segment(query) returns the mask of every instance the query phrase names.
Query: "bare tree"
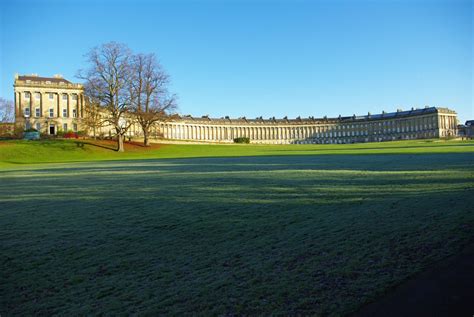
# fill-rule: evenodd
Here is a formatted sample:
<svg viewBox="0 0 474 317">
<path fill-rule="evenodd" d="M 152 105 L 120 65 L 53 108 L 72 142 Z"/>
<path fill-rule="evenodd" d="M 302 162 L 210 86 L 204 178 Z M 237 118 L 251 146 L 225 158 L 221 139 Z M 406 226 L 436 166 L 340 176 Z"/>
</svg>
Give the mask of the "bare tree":
<svg viewBox="0 0 474 317">
<path fill-rule="evenodd" d="M 87 128 L 88 132 L 92 131 L 93 137 L 95 140 L 97 136 L 97 130 L 104 126 L 105 126 L 104 117 L 104 112 L 101 108 L 98 102 L 95 102 L 89 99 L 85 108 L 85 115 L 82 120 L 82 124 Z"/>
<path fill-rule="evenodd" d="M 133 123 L 132 118 L 128 115 L 131 105 L 131 100 L 133 99 L 131 85 L 131 68 L 130 64 L 132 55 L 130 50 L 126 45 L 113 42 L 111 42 L 92 49 L 86 56 L 90 66 L 86 71 L 80 71 L 78 77 L 85 80 L 85 94 L 92 100 L 97 101 L 98 105 L 105 111 L 104 123 L 112 125 L 115 130 L 117 139 L 117 151 L 124 152 L 124 147 L 123 140 L 127 131 Z"/>
<path fill-rule="evenodd" d="M 157 60 L 155 54 L 138 54 L 133 56 L 132 61 L 133 77 L 131 97 L 133 96 L 132 107 L 135 118 L 142 128 L 144 139 L 144 145 L 149 147 L 149 137 L 151 128 L 156 122 L 161 121 L 161 122 L 169 120 L 172 116 L 169 114 L 176 109 L 176 96 L 168 93 L 167 85 L 169 84 L 169 77 Z"/>
<path fill-rule="evenodd" d="M 13 123 L 15 119 L 15 114 L 13 102 L 11 100 L 7 100 L 3 98 L 0 98 L 0 123 Z"/>
</svg>

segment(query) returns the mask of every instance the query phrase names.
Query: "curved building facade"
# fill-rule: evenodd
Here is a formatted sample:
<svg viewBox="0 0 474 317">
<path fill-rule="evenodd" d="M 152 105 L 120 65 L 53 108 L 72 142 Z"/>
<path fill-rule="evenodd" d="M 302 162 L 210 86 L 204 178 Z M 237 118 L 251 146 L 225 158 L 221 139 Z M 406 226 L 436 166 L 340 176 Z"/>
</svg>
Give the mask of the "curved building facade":
<svg viewBox="0 0 474 317">
<path fill-rule="evenodd" d="M 447 108 L 428 107 L 421 109 L 416 109 L 371 115 L 330 118 L 317 118 L 313 117 L 290 119 L 286 118 L 280 119 L 273 118 L 269 119 L 258 118 L 254 119 L 238 118 L 239 119 L 181 116 L 169 121 L 155 124 L 152 131 L 152 136 L 175 141 L 187 141 L 225 143 L 232 143 L 237 137 L 248 137 L 251 143 L 274 144 L 299 144 L 314 143 L 331 144 L 433 138 L 457 136 L 457 121 L 456 112 Z M 41 77 L 37 75 L 15 76 L 14 90 L 16 124 L 29 128 L 34 128 L 42 133 L 55 135 L 60 131 L 79 131 L 87 128 L 83 121 L 87 116 L 87 103 L 84 97 L 82 85 L 72 83 L 60 76 L 50 77 Z M 139 124 L 134 124 L 129 131 L 129 137 L 135 138 L 143 136 Z M 113 137 L 114 129 L 110 126 L 103 126 L 98 129 L 101 135 Z"/>
<path fill-rule="evenodd" d="M 445 108 L 427 107 L 423 109 L 417 109 L 372 115 L 331 118 L 316 118 L 274 119 L 250 119 L 210 118 L 206 116 L 199 118 L 188 116 L 180 117 L 172 121 L 158 124 L 154 129 L 155 136 L 171 140 L 175 140 L 224 143 L 231 143 L 237 137 L 248 137 L 251 143 L 272 144 L 335 144 L 365 142 L 434 138 L 456 136 L 457 119 L 455 111 Z M 135 136 L 140 135 L 139 131 L 131 131 Z"/>
</svg>

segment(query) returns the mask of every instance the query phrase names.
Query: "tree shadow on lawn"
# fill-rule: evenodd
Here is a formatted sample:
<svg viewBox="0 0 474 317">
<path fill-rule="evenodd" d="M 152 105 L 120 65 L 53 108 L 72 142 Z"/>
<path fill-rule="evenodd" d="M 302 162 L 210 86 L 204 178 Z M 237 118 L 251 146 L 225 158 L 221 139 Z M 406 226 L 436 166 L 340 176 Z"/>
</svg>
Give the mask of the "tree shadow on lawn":
<svg viewBox="0 0 474 317">
<path fill-rule="evenodd" d="M 130 170 L 141 171 L 145 170 L 175 172 L 195 171 L 206 172 L 270 171 L 301 170 L 311 170 L 316 171 L 321 170 L 382 171 L 413 171 L 474 170 L 474 153 L 440 153 L 438 154 L 391 154 L 341 155 L 335 154 L 287 156 L 253 156 L 229 157 L 181 158 L 115 160 L 84 162 L 52 163 L 48 165 L 43 165 L 33 171 L 46 174 L 52 172 L 58 173 L 69 170 L 80 171 L 126 171 Z M 7 174 L 11 171 L 5 170 L 0 172 Z"/>
<path fill-rule="evenodd" d="M 474 147 L 474 143 L 452 143 L 448 144 L 430 143 L 420 143 L 420 145 L 416 145 L 408 146 L 407 145 L 401 146 L 386 146 L 370 147 L 358 146 L 354 144 L 354 148 L 347 147 L 339 148 L 335 147 L 334 145 L 327 148 L 309 149 L 298 149 L 297 147 L 289 149 L 290 148 L 278 149 L 274 149 L 274 151 L 292 152 L 293 151 L 299 152 L 304 151 L 309 151 L 307 152 L 314 151 L 316 152 L 321 151 L 353 151 L 376 150 L 404 149 L 419 148 L 419 149 L 428 148 L 444 148 L 449 147 L 447 148 L 458 147 Z M 416 152 L 412 154 L 417 154 Z"/>
<path fill-rule="evenodd" d="M 359 156 L 261 157 L 152 160 L 72 164 L 68 167 L 2 173 L 5 177 L 0 194 L 3 212 L 0 223 L 5 230 L 0 233 L 5 245 L 0 266 L 5 294 L 2 307 L 13 313 L 57 314 L 106 312 L 111 313 L 202 314 L 346 314 L 434 262 L 457 251 L 470 235 L 474 221 L 470 208 L 474 203 L 471 155 L 453 155 L 441 162 L 441 156 L 430 154 L 429 158 L 414 159 L 404 154 L 398 157 L 374 156 L 367 161 Z M 417 173 L 423 164 L 443 167 L 439 173 Z M 371 170 L 375 173 L 350 174 L 344 170 Z M 412 170 L 414 174 L 390 174 L 394 171 Z M 461 165 L 466 167 L 466 174 L 456 171 Z M 308 173 L 308 171 L 328 170 L 322 173 Z"/>
</svg>

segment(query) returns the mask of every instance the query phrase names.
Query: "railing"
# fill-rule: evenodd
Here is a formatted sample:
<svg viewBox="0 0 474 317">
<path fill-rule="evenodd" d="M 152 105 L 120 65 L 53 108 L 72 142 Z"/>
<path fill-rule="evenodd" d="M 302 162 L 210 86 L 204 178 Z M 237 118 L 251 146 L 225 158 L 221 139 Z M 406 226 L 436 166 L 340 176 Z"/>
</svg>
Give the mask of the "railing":
<svg viewBox="0 0 474 317">
<path fill-rule="evenodd" d="M 16 80 L 15 82 L 15 86 L 19 86 L 38 87 L 57 87 L 64 88 L 62 87 L 73 88 L 77 88 L 82 89 L 84 85 L 80 84 L 61 82 L 58 83 L 54 82 L 47 83 L 46 81 L 32 81 Z"/>
</svg>

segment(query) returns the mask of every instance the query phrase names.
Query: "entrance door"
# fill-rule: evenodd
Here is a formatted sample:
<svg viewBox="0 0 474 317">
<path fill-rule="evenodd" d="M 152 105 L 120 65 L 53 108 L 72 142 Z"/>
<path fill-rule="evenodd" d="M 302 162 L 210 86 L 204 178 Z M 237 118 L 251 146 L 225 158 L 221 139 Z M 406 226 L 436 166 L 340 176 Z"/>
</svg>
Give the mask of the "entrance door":
<svg viewBox="0 0 474 317">
<path fill-rule="evenodd" d="M 49 133 L 50 135 L 54 135 L 55 133 L 55 126 L 54 125 L 50 125 L 49 129 Z"/>
</svg>

